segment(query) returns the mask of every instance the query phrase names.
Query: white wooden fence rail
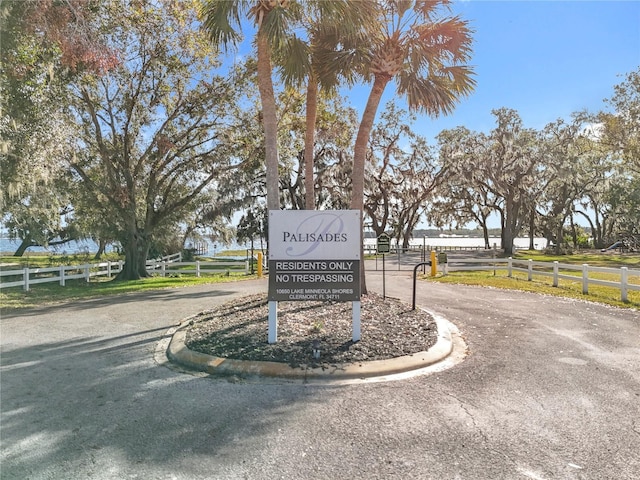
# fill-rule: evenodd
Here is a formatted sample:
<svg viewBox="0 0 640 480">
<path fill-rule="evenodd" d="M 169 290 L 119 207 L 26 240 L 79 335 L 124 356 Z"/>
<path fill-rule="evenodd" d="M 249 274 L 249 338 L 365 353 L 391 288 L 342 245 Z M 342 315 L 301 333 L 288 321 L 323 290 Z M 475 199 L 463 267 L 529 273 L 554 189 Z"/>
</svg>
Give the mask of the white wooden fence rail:
<svg viewBox="0 0 640 480">
<path fill-rule="evenodd" d="M 18 286 L 22 286 L 25 291 L 29 290 L 31 285 L 52 282 L 57 282 L 64 287 L 67 280 L 76 279 L 85 279 L 85 281 L 89 281 L 91 277 L 102 276 L 111 276 L 118 273 L 122 269 L 123 261 L 113 262 L 109 261 L 100 263 L 69 266 L 63 265 L 54 267 L 34 268 L 26 268 L 19 270 L 0 271 L 0 277 L 13 276 L 20 277 L 20 279 L 8 282 L 1 281 L 0 288 L 6 288 Z"/>
<path fill-rule="evenodd" d="M 199 277 L 204 273 L 220 273 L 220 267 L 228 273 L 231 270 L 242 270 L 245 274 L 249 273 L 249 261 L 207 262 L 196 261 L 194 262 L 171 262 L 161 261 L 148 264 L 147 268 L 152 269 L 157 272 L 163 277 L 168 275 L 181 273 L 188 274 L 194 274 Z M 191 266 L 194 268 L 184 268 Z"/>
<path fill-rule="evenodd" d="M 62 265 L 53 267 L 35 268 L 26 268 L 18 270 L 0 270 L 0 288 L 6 288 L 22 286 L 24 291 L 28 291 L 31 285 L 58 281 L 61 286 L 65 286 L 66 281 L 73 279 L 83 279 L 88 282 L 92 277 L 105 276 L 110 277 L 121 271 L 124 263 L 121 259 L 115 262 L 105 262 L 70 266 Z M 181 252 L 156 260 L 150 260 L 146 262 L 147 268 L 162 276 L 181 273 L 190 273 L 199 276 L 204 273 L 220 273 L 220 268 L 228 273 L 232 269 L 249 272 L 249 261 L 211 262 L 182 262 Z M 16 277 L 20 279 L 7 282 L 1 281 L 1 277 Z M 193 269 L 185 268 L 193 265 Z"/>
<path fill-rule="evenodd" d="M 514 260 L 510 257 L 506 259 L 468 258 L 457 260 L 449 259 L 449 263 L 440 264 L 444 275 L 451 271 L 498 270 L 507 270 L 508 277 L 512 277 L 514 271 L 527 273 L 527 279 L 531 281 L 534 275 L 553 277 L 552 285 L 557 288 L 560 279 L 575 281 L 581 279 L 583 293 L 588 294 L 589 284 L 605 286 L 620 289 L 622 302 L 628 301 L 628 290 L 640 291 L 640 283 L 629 283 L 629 277 L 640 277 L 640 269 L 599 267 L 587 265 L 563 264 L 556 262 L 544 262 L 529 260 Z M 111 276 L 121 271 L 123 265 L 122 261 L 113 262 L 110 261 L 92 264 L 38 268 L 25 268 L 21 270 L 0 271 L 0 277 L 13 276 L 22 278 L 9 282 L 0 282 L 0 288 L 22 286 L 25 291 L 29 290 L 31 285 L 49 282 L 58 282 L 63 287 L 68 279 L 84 279 L 88 282 L 91 277 L 104 276 Z M 157 260 L 147 260 L 147 268 L 163 276 L 182 273 L 199 275 L 210 273 L 219 273 L 221 267 L 228 272 L 232 269 L 249 271 L 249 261 L 211 262 L 182 262 L 180 253 Z M 588 277 L 590 272 L 619 275 L 620 282 L 592 278 Z M 581 276 L 560 272 L 562 271 L 581 271 Z"/>
<path fill-rule="evenodd" d="M 484 258 L 470 259 L 466 258 L 458 260 L 449 259 L 449 263 L 442 264 L 442 271 L 445 275 L 450 271 L 507 270 L 507 276 L 512 277 L 514 271 L 527 273 L 527 281 L 532 281 L 534 275 L 553 277 L 552 283 L 555 288 L 559 285 L 559 279 L 563 279 L 582 282 L 582 294 L 588 294 L 589 284 L 605 286 L 619 289 L 621 293 L 621 301 L 628 302 L 628 290 L 640 291 L 640 283 L 629 283 L 629 277 L 640 277 L 640 269 L 630 269 L 626 267 L 615 268 L 591 266 L 587 264 L 578 265 L 555 262 L 545 262 L 529 260 L 515 260 L 510 257 L 505 259 L 490 259 Z M 603 273 L 619 275 L 620 281 L 603 280 L 589 277 L 589 273 Z M 560 271 L 579 271 L 582 275 L 571 275 Z"/>
</svg>

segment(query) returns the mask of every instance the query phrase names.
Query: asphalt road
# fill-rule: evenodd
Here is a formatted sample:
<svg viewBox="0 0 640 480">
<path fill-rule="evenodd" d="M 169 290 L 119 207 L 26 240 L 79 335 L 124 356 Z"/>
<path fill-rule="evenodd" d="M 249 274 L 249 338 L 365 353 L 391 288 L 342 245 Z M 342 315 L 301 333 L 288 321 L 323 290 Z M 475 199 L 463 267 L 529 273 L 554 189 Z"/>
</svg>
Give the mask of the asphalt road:
<svg viewBox="0 0 640 480">
<path fill-rule="evenodd" d="M 311 385 L 298 383 L 230 381 L 185 373 L 156 364 L 153 352 L 167 330 L 182 319 L 228 300 L 231 296 L 266 291 L 264 280 L 180 289 L 88 301 L 3 315 L 0 321 L 0 478 L 5 479 L 476 479 L 635 479 L 640 478 L 640 312 L 519 292 L 419 282 L 418 303 L 442 315 L 459 327 L 470 349 L 465 361 L 445 371 L 399 381 L 345 385 Z M 411 301 L 410 271 L 390 273 L 386 282 L 386 294 Z M 369 289 L 381 291 L 381 271 L 368 274 Z"/>
</svg>

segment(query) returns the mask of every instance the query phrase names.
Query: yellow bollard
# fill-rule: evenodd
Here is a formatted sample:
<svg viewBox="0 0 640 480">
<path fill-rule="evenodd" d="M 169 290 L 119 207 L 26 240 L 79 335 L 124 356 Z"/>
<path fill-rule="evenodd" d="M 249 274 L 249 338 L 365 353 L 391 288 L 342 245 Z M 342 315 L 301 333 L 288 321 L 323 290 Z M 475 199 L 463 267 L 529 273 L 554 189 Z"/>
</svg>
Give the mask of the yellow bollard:
<svg viewBox="0 0 640 480">
<path fill-rule="evenodd" d="M 258 278 L 262 278 L 263 268 L 263 253 L 258 251 L 257 256 L 257 272 Z"/>
<path fill-rule="evenodd" d="M 436 252 L 432 250 L 430 253 L 431 261 L 431 276 L 435 278 L 437 271 L 437 257 Z"/>
</svg>

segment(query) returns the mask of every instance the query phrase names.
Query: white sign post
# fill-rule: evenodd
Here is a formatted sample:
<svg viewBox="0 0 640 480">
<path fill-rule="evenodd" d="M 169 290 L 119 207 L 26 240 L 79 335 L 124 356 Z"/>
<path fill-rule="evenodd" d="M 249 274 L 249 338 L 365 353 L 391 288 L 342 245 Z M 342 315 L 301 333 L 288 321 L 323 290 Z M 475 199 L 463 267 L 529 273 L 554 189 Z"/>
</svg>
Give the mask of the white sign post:
<svg viewBox="0 0 640 480">
<path fill-rule="evenodd" d="M 269 215 L 269 322 L 268 343 L 277 343 L 277 301 L 311 300 L 328 301 L 353 301 L 353 342 L 360 340 L 360 311 L 361 213 L 357 210 L 331 210 L 327 211 L 299 210 L 290 211 L 270 210 Z"/>
</svg>

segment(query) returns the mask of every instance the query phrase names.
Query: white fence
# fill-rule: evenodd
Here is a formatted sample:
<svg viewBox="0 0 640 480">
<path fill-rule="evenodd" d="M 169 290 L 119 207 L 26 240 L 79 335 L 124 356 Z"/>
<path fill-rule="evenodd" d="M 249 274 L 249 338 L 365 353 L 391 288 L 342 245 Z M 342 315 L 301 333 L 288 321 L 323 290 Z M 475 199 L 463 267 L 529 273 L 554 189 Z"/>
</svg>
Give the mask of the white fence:
<svg viewBox="0 0 640 480">
<path fill-rule="evenodd" d="M 83 279 L 88 282 L 92 277 L 105 276 L 110 277 L 120 272 L 124 262 L 120 260 L 116 262 L 107 262 L 70 266 L 63 265 L 54 267 L 34 268 L 26 268 L 18 270 L 0 270 L 0 288 L 7 288 L 21 286 L 24 291 L 28 291 L 31 285 L 43 283 L 56 282 L 65 287 L 66 281 L 73 279 Z M 201 274 L 222 273 L 229 273 L 231 269 L 249 272 L 249 261 L 213 262 L 182 262 L 181 253 L 171 255 L 166 256 L 161 259 L 146 261 L 147 269 L 162 276 L 177 274 L 195 274 L 198 278 Z M 3 277 L 18 277 L 18 279 L 7 282 L 1 281 Z"/>
<path fill-rule="evenodd" d="M 527 278 L 530 282 L 534 275 L 553 277 L 552 285 L 557 288 L 560 279 L 582 282 L 582 294 L 588 294 L 590 284 L 610 287 L 619 289 L 621 293 L 621 301 L 628 302 L 628 290 L 640 291 L 640 283 L 630 283 L 628 278 L 636 276 L 640 278 L 640 269 L 630 269 L 626 267 L 615 268 L 591 266 L 587 264 L 578 265 L 572 264 L 562 264 L 556 261 L 552 262 L 545 262 L 529 260 L 514 260 L 510 257 L 506 259 L 490 259 L 484 258 L 451 260 L 447 263 L 442 264 L 442 270 L 445 275 L 450 271 L 464 271 L 483 270 L 487 271 L 501 269 L 506 269 L 508 277 L 512 277 L 514 271 L 527 273 Z M 604 273 L 619 276 L 619 282 L 593 278 L 589 278 L 589 273 Z M 576 271 L 581 272 L 581 276 L 563 273 L 560 271 Z"/>
<path fill-rule="evenodd" d="M 221 270 L 228 274 L 231 270 L 242 271 L 247 275 L 249 272 L 249 261 L 231 261 L 225 262 L 215 261 L 211 262 L 207 261 L 183 262 L 179 261 L 175 262 L 159 261 L 147 262 L 147 268 L 153 270 L 161 276 L 180 274 L 195 274 L 196 278 L 204 274 L 220 273 Z"/>
<path fill-rule="evenodd" d="M 0 277 L 21 277 L 17 280 L 0 283 L 0 288 L 6 288 L 18 286 L 22 286 L 24 291 L 28 291 L 31 285 L 35 284 L 53 282 L 57 282 L 64 287 L 67 280 L 76 279 L 84 279 L 88 282 L 91 277 L 102 276 L 112 276 L 122 270 L 123 261 L 113 262 L 109 261 L 100 263 L 70 266 L 62 265 L 54 267 L 34 268 L 26 268 L 19 270 L 0 271 Z"/>
</svg>

